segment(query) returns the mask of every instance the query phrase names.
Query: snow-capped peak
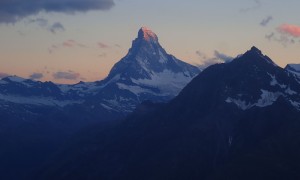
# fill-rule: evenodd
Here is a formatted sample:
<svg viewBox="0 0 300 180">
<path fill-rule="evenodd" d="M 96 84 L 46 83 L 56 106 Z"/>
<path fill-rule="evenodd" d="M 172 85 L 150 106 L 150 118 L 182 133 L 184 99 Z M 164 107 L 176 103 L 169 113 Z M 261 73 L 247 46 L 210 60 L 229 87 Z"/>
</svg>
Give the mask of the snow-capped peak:
<svg viewBox="0 0 300 180">
<path fill-rule="evenodd" d="M 16 82 L 22 82 L 26 81 L 26 79 L 19 77 L 15 75 L 13 76 L 9 76 L 3 79 L 11 80 L 9 81 Z"/>
<path fill-rule="evenodd" d="M 147 27 L 143 27 L 139 30 L 138 37 L 143 39 L 149 42 L 151 41 L 152 42 L 157 42 L 158 40 L 158 38 L 156 34 L 151 30 Z"/>
<path fill-rule="evenodd" d="M 287 70 L 296 72 L 300 72 L 300 64 L 286 64 L 288 65 L 284 68 Z"/>
<path fill-rule="evenodd" d="M 157 102 L 161 102 L 169 100 L 178 94 L 180 90 L 196 76 L 201 71 L 196 67 L 191 65 L 177 59 L 173 56 L 168 54 L 159 43 L 157 35 L 148 28 L 142 27 L 138 33 L 138 37 L 134 40 L 130 49 L 127 55 L 114 65 L 107 78 L 102 81 L 107 87 L 112 88 L 106 94 L 117 92 L 122 92 L 119 94 L 111 94 L 109 98 L 100 96 L 103 99 L 108 100 L 102 103 L 103 108 L 120 109 L 119 107 L 126 107 L 125 110 L 132 111 L 135 105 L 145 100 L 149 100 Z M 124 98 L 127 102 L 123 102 Z"/>
<path fill-rule="evenodd" d="M 138 32 L 138 36 L 133 42 L 128 54 L 117 63 L 114 66 L 108 76 L 107 80 L 111 79 L 117 75 L 120 75 L 120 77 L 130 80 L 131 79 L 149 79 L 156 74 L 160 74 L 164 72 L 168 72 L 170 71 L 176 74 L 180 73 L 191 78 L 198 74 L 200 70 L 195 67 L 183 62 L 168 54 L 159 43 L 157 35 L 148 28 L 143 26 Z"/>
<path fill-rule="evenodd" d="M 293 74 L 297 77 L 300 78 L 300 64 L 287 64 L 287 66 L 285 68 L 286 71 Z"/>
</svg>

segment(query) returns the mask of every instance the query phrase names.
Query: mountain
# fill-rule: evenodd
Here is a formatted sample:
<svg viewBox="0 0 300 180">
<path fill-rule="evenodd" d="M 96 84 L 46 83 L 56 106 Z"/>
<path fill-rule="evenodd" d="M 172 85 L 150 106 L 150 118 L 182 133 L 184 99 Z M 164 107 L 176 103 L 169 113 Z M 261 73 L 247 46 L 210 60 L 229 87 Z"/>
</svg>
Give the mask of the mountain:
<svg viewBox="0 0 300 180">
<path fill-rule="evenodd" d="M 286 65 L 285 70 L 289 71 L 289 72 L 294 74 L 300 78 L 300 64 L 287 64 L 287 67 Z"/>
<path fill-rule="evenodd" d="M 62 108 L 69 106 L 82 106 L 101 111 L 107 111 L 113 113 L 127 114 L 135 109 L 136 106 L 144 101 L 149 100 L 156 102 L 166 102 L 176 96 L 187 83 L 201 71 L 198 68 L 177 59 L 173 56 L 166 53 L 159 43 L 157 35 L 146 27 L 142 27 L 138 32 L 138 36 L 133 42 L 128 54 L 113 66 L 107 78 L 101 81 L 93 82 L 89 83 L 83 82 L 73 85 L 61 85 L 50 82 L 40 82 L 13 76 L 7 77 L 0 80 L 0 102 L 4 104 L 8 103 L 41 106 L 55 106 Z"/>
<path fill-rule="evenodd" d="M 285 68 L 287 70 L 295 72 L 300 72 L 300 64 L 287 64 Z"/>
<path fill-rule="evenodd" d="M 73 85 L 56 84 L 52 82 L 44 82 L 36 81 L 15 76 L 10 76 L 0 80 L 0 139 L 2 143 L 2 147 L 0 151 L 0 179 L 24 179 L 23 175 L 34 170 L 70 137 L 74 133 L 90 125 L 99 123 L 103 126 L 109 121 L 113 121 L 120 118 L 123 118 L 131 112 L 140 104 L 144 101 L 161 102 L 167 102 L 177 95 L 183 87 L 195 77 L 200 71 L 195 67 L 177 59 L 173 56 L 166 53 L 159 43 L 158 38 L 152 31 L 144 27 L 139 30 L 138 36 L 133 42 L 128 54 L 113 67 L 107 78 L 103 80 L 95 82 L 83 82 Z"/>
<path fill-rule="evenodd" d="M 175 180 L 187 179 L 220 180 L 228 179 L 233 180 L 252 180 L 285 179 L 292 180 L 299 179 L 300 141 L 299 131 L 300 127 L 300 86 L 295 76 L 278 66 L 268 57 L 255 47 L 229 63 L 213 65 L 207 68 L 196 77 L 172 100 L 166 104 L 144 103 L 124 121 L 106 128 L 95 126 L 79 133 L 71 139 L 57 155 L 46 163 L 34 179 L 80 180 L 105 179 L 109 180 L 126 179 L 136 180 L 140 179 L 147 180 L 153 179 L 160 180 L 170 179 Z"/>
<path fill-rule="evenodd" d="M 177 59 L 173 56 L 166 53 L 166 52 L 161 46 L 158 41 L 158 36 L 146 27 L 142 27 L 138 33 L 138 37 L 133 42 L 128 54 L 113 66 L 107 78 L 101 82 L 102 89 L 92 98 L 94 99 L 100 100 L 100 105 L 110 111 L 117 112 L 132 112 L 139 103 L 148 100 L 155 102 L 167 102 L 178 94 L 186 84 L 201 71 L 198 68 Z"/>
</svg>

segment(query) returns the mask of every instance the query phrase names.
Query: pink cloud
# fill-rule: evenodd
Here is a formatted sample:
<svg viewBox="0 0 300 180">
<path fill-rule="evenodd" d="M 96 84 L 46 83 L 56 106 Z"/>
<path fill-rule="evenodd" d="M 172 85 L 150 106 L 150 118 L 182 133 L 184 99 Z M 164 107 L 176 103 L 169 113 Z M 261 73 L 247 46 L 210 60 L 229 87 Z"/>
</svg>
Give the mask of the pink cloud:
<svg viewBox="0 0 300 180">
<path fill-rule="evenodd" d="M 78 42 L 74 40 L 66 40 L 68 41 L 64 41 L 63 44 L 64 47 L 70 47 L 68 48 L 73 47 L 77 47 L 86 48 L 88 47 L 84 44 Z"/>
<path fill-rule="evenodd" d="M 109 48 L 109 46 L 103 43 L 99 42 L 98 44 L 99 48 L 106 49 L 104 48 Z"/>
<path fill-rule="evenodd" d="M 71 47 L 69 48 L 76 46 L 77 44 L 77 42 L 73 40 L 68 40 L 64 42 L 63 41 L 63 46 L 66 47 Z"/>
<path fill-rule="evenodd" d="M 48 52 L 51 54 L 56 50 L 60 49 L 61 48 L 71 48 L 75 47 L 84 48 L 90 48 L 87 45 L 80 43 L 74 40 L 70 39 L 58 44 L 54 44 L 52 45 L 48 48 Z"/>
<path fill-rule="evenodd" d="M 278 28 L 279 32 L 285 33 L 291 36 L 296 37 L 300 37 L 300 26 L 288 24 L 284 24 L 282 25 Z"/>
</svg>

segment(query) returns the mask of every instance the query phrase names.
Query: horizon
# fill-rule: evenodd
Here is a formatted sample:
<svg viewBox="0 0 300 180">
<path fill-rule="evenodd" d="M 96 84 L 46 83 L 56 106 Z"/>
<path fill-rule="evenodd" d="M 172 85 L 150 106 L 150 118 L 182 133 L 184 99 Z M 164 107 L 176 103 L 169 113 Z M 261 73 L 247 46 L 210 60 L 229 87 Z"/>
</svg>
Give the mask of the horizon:
<svg viewBox="0 0 300 180">
<path fill-rule="evenodd" d="M 5 14 L 0 20 L 0 27 L 1 33 L 0 52 L 2 56 L 0 62 L 0 76 L 15 75 L 23 78 L 44 81 L 50 81 L 61 84 L 75 84 L 81 81 L 88 82 L 98 81 L 105 78 L 114 64 L 127 54 L 132 42 L 137 36 L 137 32 L 141 27 L 146 26 L 156 33 L 163 48 L 170 54 L 192 65 L 211 64 L 224 61 L 224 58 L 234 57 L 245 52 L 253 46 L 257 47 L 277 64 L 282 67 L 287 65 L 300 63 L 300 54 L 298 50 L 299 45 L 300 29 L 297 18 L 297 13 L 300 2 L 293 0 L 282 2 L 278 0 L 270 2 L 263 0 L 248 0 L 242 1 L 232 0 L 225 2 L 209 1 L 185 2 L 168 0 L 163 2 L 157 1 L 148 2 L 144 0 L 136 2 L 121 0 L 117 1 L 107 0 L 93 3 L 86 1 L 81 3 L 86 4 L 85 8 L 74 6 L 72 10 L 65 7 L 63 3 L 58 3 L 59 9 L 48 9 L 32 3 L 34 11 L 24 9 L 23 13 L 13 13 L 15 7 L 8 3 L 7 9 L 0 8 L 0 14 Z M 16 7 L 23 9 L 22 1 L 18 1 Z"/>
<path fill-rule="evenodd" d="M 30 80 L 34 81 L 39 82 L 37 81 L 44 82 L 51 82 L 60 85 L 74 85 L 82 83 L 88 83 L 101 81 L 105 80 L 108 76 L 108 75 L 102 79 L 97 80 L 93 81 L 87 81 L 81 80 L 77 82 L 73 83 L 57 83 L 53 81 L 49 80 L 45 80 L 45 81 L 40 80 L 28 77 L 29 78 L 19 76 L 17 75 L 11 74 L 13 75 L 6 75 L 1 78 L 0 79 L 0 80 L 6 78 L 15 78 L 20 79 L 15 81 Z M 192 65 L 196 67 L 201 71 L 205 70 L 207 68 L 212 65 L 216 64 L 225 63 L 229 63 L 234 60 L 240 57 L 239 55 L 243 55 L 249 51 L 253 50 L 253 48 L 254 48 L 260 51 L 263 55 L 267 56 L 267 55 L 263 53 L 263 51 L 255 46 L 250 47 L 248 50 L 243 53 L 241 53 L 233 58 L 231 59 L 226 59 L 226 61 L 224 57 L 224 62 L 216 62 L 213 64 L 207 64 L 207 66 L 203 67 L 201 67 L 201 65 Z M 147 31 L 151 31 L 152 30 L 147 27 L 144 26 L 139 29 L 142 30 L 143 28 L 147 28 Z M 290 65 L 294 65 L 296 64 L 290 63 Z M 144 37 L 147 41 L 146 37 Z M 276 62 L 275 63 L 277 66 Z M 172 55 L 171 53 L 170 55 Z M 227 56 L 226 58 L 228 58 Z"/>
</svg>

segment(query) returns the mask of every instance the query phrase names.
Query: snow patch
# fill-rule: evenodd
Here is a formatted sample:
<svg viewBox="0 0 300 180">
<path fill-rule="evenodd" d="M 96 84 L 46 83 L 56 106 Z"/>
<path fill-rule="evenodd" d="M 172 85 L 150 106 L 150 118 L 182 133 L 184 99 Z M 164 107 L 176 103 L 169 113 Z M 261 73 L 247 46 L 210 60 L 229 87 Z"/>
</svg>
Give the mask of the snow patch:
<svg viewBox="0 0 300 180">
<path fill-rule="evenodd" d="M 103 100 L 103 103 L 101 103 L 102 107 L 107 108 L 105 109 L 112 110 L 118 112 L 132 112 L 134 109 L 135 108 L 135 104 L 133 105 L 127 102 L 126 103 L 122 103 L 122 98 L 117 98 L 117 97 L 116 95 L 113 99 Z M 129 102 L 129 99 L 125 99 L 128 100 Z"/>
<path fill-rule="evenodd" d="M 72 104 L 79 104 L 83 102 L 84 101 L 77 101 L 63 100 L 59 100 L 47 97 L 35 97 L 37 96 L 31 97 L 27 97 L 11 95 L 6 95 L 0 94 L 0 100 L 13 103 L 22 104 L 36 105 L 55 106 L 64 107 L 64 106 Z"/>
<path fill-rule="evenodd" d="M 157 88 L 161 91 L 162 94 L 170 95 L 175 96 L 179 93 L 186 84 L 191 81 L 193 77 L 187 76 L 183 73 L 175 73 L 169 70 L 164 70 L 164 71 L 157 73 L 151 73 L 151 77 L 148 79 L 135 79 L 131 78 L 132 82 L 138 85 L 140 85 Z"/>
<path fill-rule="evenodd" d="M 233 103 L 239 107 L 240 109 L 245 110 L 249 109 L 253 106 L 249 103 L 245 103 L 247 102 L 239 99 L 234 99 L 229 97 L 224 101 L 228 103 Z"/>
<path fill-rule="evenodd" d="M 298 77 L 300 77 L 300 72 L 296 71 L 288 70 L 289 72 L 297 76 Z"/>
<path fill-rule="evenodd" d="M 286 94 L 293 95 L 297 94 L 298 93 L 290 89 L 290 87 L 288 87 L 285 91 Z"/>
<path fill-rule="evenodd" d="M 27 87 L 32 87 L 32 84 L 29 82 L 32 82 L 32 80 L 25 79 L 17 76 L 9 76 L 4 79 L 0 80 L 0 84 L 9 84 L 11 82 L 21 84 Z M 34 80 L 33 82 L 35 82 Z"/>
<path fill-rule="evenodd" d="M 136 59 L 139 64 L 141 67 L 143 69 L 148 73 L 152 72 L 148 70 L 147 65 L 148 63 L 149 65 L 148 59 L 146 58 L 144 58 L 137 56 Z"/>
<path fill-rule="evenodd" d="M 268 74 L 271 78 L 270 86 L 271 85 L 272 86 L 276 86 L 277 85 L 283 89 L 287 87 L 286 85 L 278 83 L 278 82 L 275 75 L 269 74 L 268 72 Z"/>
<path fill-rule="evenodd" d="M 99 88 L 103 88 L 110 84 L 115 82 L 119 80 L 120 80 L 120 74 L 115 75 L 111 80 L 110 80 L 104 84 L 100 86 L 99 87 Z"/>
<path fill-rule="evenodd" d="M 230 147 L 232 145 L 233 137 L 231 136 L 228 137 L 228 143 Z"/>
<path fill-rule="evenodd" d="M 0 80 L 0 84 L 5 85 L 3 84 L 7 84 L 9 83 L 3 80 Z"/>
<path fill-rule="evenodd" d="M 101 85 L 96 84 L 98 83 L 92 82 L 84 82 L 77 84 L 73 85 L 57 84 L 57 85 L 62 92 L 64 93 L 68 93 L 72 91 L 73 91 L 77 92 L 79 96 L 85 96 L 86 93 L 94 93 L 100 90 L 105 87 L 109 84 L 117 81 L 120 79 L 120 75 L 119 74 L 115 76 L 107 82 Z"/>
<path fill-rule="evenodd" d="M 158 95 L 156 94 L 152 91 L 148 89 L 142 88 L 139 86 L 135 86 L 127 85 L 120 83 L 116 83 L 119 89 L 127 90 L 138 96 L 139 94 L 146 93 L 153 94 Z"/>
<path fill-rule="evenodd" d="M 285 68 L 288 73 L 291 73 L 298 77 L 300 77 L 300 64 L 288 64 L 286 68 Z"/>
<path fill-rule="evenodd" d="M 283 95 L 282 93 L 278 92 L 270 92 L 266 90 L 260 90 L 262 91 L 261 98 L 262 99 L 259 99 L 257 103 L 254 104 L 254 106 L 263 107 L 269 106 L 271 105 L 277 100 L 279 96 Z"/>
<path fill-rule="evenodd" d="M 102 103 L 100 105 L 104 108 L 110 111 L 113 110 L 114 110 L 114 109 Z"/>
<path fill-rule="evenodd" d="M 73 85 L 57 84 L 59 85 L 57 85 L 60 90 L 64 93 L 69 93 L 67 92 L 75 91 L 83 93 L 90 93 L 97 90 L 101 89 L 101 87 L 97 86 L 96 83 L 90 82 L 92 83 L 81 83 Z"/>
<path fill-rule="evenodd" d="M 119 107 L 119 101 L 118 103 L 116 96 L 115 99 L 105 100 L 104 101 L 108 103 L 110 105 L 114 107 Z"/>
<path fill-rule="evenodd" d="M 245 110 L 249 109 L 255 106 L 260 107 L 266 107 L 272 105 L 280 96 L 284 96 L 285 95 L 279 92 L 270 92 L 266 90 L 261 90 L 262 93 L 260 99 L 258 99 L 256 103 L 250 104 L 252 103 L 247 103 L 247 102 L 240 99 L 236 99 L 228 97 L 225 101 L 225 102 L 229 103 L 233 103 L 239 107 L 240 109 Z"/>
<path fill-rule="evenodd" d="M 159 50 L 159 55 L 160 57 L 159 62 L 163 64 L 167 63 L 168 62 L 168 58 L 160 51 L 162 50 Z"/>
<path fill-rule="evenodd" d="M 23 82 L 26 80 L 26 79 L 16 76 L 11 76 L 7 77 L 10 81 L 15 82 L 20 82 L 18 83 Z"/>
<path fill-rule="evenodd" d="M 296 102 L 291 100 L 289 101 L 291 104 L 292 105 L 298 110 L 300 110 L 300 103 L 298 102 Z"/>
</svg>

